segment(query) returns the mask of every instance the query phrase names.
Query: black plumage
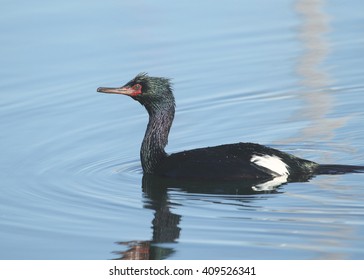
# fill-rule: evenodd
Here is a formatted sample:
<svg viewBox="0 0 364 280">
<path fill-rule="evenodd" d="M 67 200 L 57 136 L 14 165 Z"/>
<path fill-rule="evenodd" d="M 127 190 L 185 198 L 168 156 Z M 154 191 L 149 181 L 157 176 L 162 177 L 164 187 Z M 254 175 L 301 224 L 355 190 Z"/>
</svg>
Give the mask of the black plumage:
<svg viewBox="0 0 364 280">
<path fill-rule="evenodd" d="M 175 101 L 169 79 L 160 77 L 150 77 L 145 73 L 141 73 L 122 87 L 114 88 L 99 87 L 98 92 L 121 94 L 130 96 L 145 107 L 149 115 L 149 120 L 146 132 L 141 147 L 140 156 L 144 174 L 151 174 L 174 178 L 210 180 L 233 180 L 268 179 L 286 175 L 287 180 L 297 180 L 301 178 L 307 178 L 316 174 L 339 174 L 349 172 L 358 172 L 364 169 L 360 166 L 336 165 L 321 165 L 269 147 L 251 143 L 238 143 L 195 149 L 168 155 L 165 150 L 168 140 L 168 135 L 175 115 Z M 263 158 L 280 160 L 271 160 L 272 167 L 251 159 L 255 156 Z"/>
</svg>

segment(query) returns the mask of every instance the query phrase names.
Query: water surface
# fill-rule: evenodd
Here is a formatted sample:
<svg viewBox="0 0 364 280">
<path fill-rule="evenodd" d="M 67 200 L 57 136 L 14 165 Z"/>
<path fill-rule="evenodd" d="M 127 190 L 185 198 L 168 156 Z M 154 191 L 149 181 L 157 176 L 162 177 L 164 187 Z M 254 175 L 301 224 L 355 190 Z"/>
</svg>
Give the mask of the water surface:
<svg viewBox="0 0 364 280">
<path fill-rule="evenodd" d="M 0 86 L 1 90 L 0 111 L 0 259 L 122 259 L 139 258 L 162 259 L 364 259 L 364 195 L 363 174 L 315 177 L 308 181 L 285 184 L 271 192 L 251 192 L 238 185 L 215 185 L 193 186 L 143 176 L 139 160 L 139 150 L 147 121 L 147 114 L 141 106 L 127 97 L 103 95 L 96 92 L 98 86 L 120 86 L 144 70 L 151 75 L 173 77 L 177 111 L 169 141 L 168 152 L 242 141 L 250 141 L 268 145 L 314 161 L 329 163 L 363 164 L 364 82 L 364 18 L 362 1 L 314 1 L 298 0 L 241 2 L 232 0 L 212 4 L 207 1 L 177 3 L 160 0 L 152 3 L 141 1 L 106 2 L 90 1 L 44 3 L 40 1 L 6 1 L 2 4 L 0 58 Z"/>
</svg>

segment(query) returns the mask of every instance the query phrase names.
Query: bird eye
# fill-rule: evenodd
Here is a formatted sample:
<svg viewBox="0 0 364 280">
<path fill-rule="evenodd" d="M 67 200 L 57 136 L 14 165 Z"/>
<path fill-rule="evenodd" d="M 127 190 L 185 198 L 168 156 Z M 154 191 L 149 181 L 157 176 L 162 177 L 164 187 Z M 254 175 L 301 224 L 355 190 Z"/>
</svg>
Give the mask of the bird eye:
<svg viewBox="0 0 364 280">
<path fill-rule="evenodd" d="M 133 90 L 132 96 L 136 96 L 140 94 L 142 94 L 142 86 L 140 84 L 136 84 L 132 86 L 132 90 Z"/>
<path fill-rule="evenodd" d="M 132 87 L 132 88 L 136 90 L 140 90 L 141 89 L 141 85 L 139 84 L 137 84 Z"/>
</svg>

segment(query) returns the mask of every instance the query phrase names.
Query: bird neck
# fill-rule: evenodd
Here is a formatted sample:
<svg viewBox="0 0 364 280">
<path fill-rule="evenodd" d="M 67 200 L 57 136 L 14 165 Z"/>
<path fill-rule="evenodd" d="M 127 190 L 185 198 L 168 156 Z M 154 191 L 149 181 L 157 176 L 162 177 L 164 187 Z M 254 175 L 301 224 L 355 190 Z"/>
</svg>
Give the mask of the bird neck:
<svg viewBox="0 0 364 280">
<path fill-rule="evenodd" d="M 155 171 L 158 165 L 163 159 L 167 157 L 165 150 L 168 140 L 168 135 L 173 121 L 174 115 L 174 104 L 168 108 L 158 108 L 156 111 L 155 108 L 147 108 L 149 115 L 149 120 L 146 132 L 142 144 L 140 153 L 142 166 L 144 173 L 153 174 Z"/>
</svg>

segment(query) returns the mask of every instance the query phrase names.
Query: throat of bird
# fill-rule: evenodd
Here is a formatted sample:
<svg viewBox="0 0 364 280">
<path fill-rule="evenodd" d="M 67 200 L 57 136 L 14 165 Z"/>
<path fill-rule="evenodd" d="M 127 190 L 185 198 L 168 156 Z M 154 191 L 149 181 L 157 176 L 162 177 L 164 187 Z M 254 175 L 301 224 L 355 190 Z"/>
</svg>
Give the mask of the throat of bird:
<svg viewBox="0 0 364 280">
<path fill-rule="evenodd" d="M 167 155 L 165 151 L 166 146 L 168 141 L 168 136 L 173 119 L 173 114 L 169 114 L 165 112 L 160 113 L 149 116 L 149 121 L 145 135 L 142 144 L 140 153 L 142 166 L 144 172 L 152 174 L 160 163 Z"/>
</svg>

